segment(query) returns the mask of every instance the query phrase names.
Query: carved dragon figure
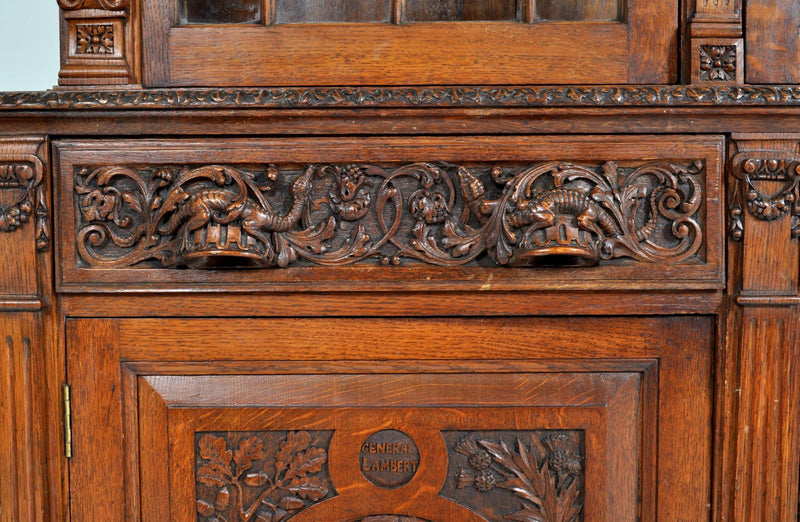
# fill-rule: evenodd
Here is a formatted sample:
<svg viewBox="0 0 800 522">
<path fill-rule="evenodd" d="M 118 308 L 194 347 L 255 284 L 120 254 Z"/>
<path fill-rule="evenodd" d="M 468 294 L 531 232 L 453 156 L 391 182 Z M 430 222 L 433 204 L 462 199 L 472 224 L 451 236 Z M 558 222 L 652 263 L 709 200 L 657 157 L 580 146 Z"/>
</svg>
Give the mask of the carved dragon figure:
<svg viewBox="0 0 800 522">
<path fill-rule="evenodd" d="M 269 244 L 268 233 L 288 231 L 300 220 L 306 200 L 312 189 L 311 177 L 314 171 L 314 167 L 309 167 L 304 174 L 297 178 L 292 185 L 293 202 L 289 211 L 284 215 L 279 215 L 270 208 L 247 198 L 247 191 L 240 184 L 240 190 L 236 192 L 224 189 L 208 189 L 189 196 L 185 202 L 158 230 L 159 234 L 172 235 L 182 229 L 182 244 L 187 246 L 191 233 L 211 223 L 229 224 L 239 220 L 243 230 L 266 246 Z"/>
</svg>

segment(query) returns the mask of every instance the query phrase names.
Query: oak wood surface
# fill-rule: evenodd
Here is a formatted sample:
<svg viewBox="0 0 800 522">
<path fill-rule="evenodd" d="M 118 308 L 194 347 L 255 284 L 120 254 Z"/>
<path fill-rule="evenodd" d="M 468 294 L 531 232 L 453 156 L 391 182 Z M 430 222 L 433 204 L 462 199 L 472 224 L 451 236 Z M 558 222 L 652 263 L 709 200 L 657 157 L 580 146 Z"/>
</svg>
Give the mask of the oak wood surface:
<svg viewBox="0 0 800 522">
<path fill-rule="evenodd" d="M 586 490 L 585 506 L 588 519 L 629 519 L 641 508 L 645 520 L 677 519 L 692 512 L 692 519 L 707 519 L 707 499 L 710 497 L 711 319 L 689 316 L 686 319 L 510 318 L 493 320 L 451 318 L 117 320 L 114 324 L 95 320 L 70 322 L 69 371 L 71 376 L 98 367 L 100 355 L 70 349 L 91 340 L 110 352 L 102 356 L 116 370 L 103 372 L 118 384 L 102 396 L 104 406 L 87 404 L 81 389 L 75 397 L 77 433 L 93 424 L 91 411 L 111 411 L 114 420 L 102 424 L 103 436 L 119 439 L 139 426 L 133 439 L 106 451 L 125 452 L 130 471 L 138 470 L 138 477 L 125 476 L 125 483 L 140 480 L 147 502 L 139 502 L 136 489 L 122 484 L 121 470 L 112 481 L 127 494 L 126 504 L 105 504 L 97 512 L 106 515 L 124 510 L 136 518 L 140 509 L 144 520 L 163 518 L 166 509 L 176 521 L 194 516 L 194 475 L 186 472 L 193 465 L 194 432 L 280 429 L 353 429 L 359 435 L 381 427 L 402 427 L 424 448 L 438 447 L 437 438 L 426 434 L 426 429 L 521 429 L 547 425 L 551 429 L 586 426 L 587 484 L 615 483 L 606 491 L 596 486 Z M 361 507 L 347 498 L 358 492 L 377 506 L 405 508 L 430 520 L 465 520 L 443 502 L 419 502 L 428 495 L 438 493 L 443 462 L 425 464 L 421 475 L 396 495 L 374 489 L 355 474 L 345 447 L 330 446 L 331 475 L 340 483 L 354 484 L 341 490 L 339 501 L 320 505 L 302 515 L 326 519 L 354 516 Z M 85 455 L 70 464 L 77 481 L 88 480 L 92 460 Z M 656 502 L 655 498 L 676 498 L 670 484 L 678 484 L 683 502 Z M 73 493 L 73 510 L 82 508 L 81 493 Z M 695 444 L 690 449 L 680 443 L 689 435 Z M 130 445 L 137 440 L 147 451 L 139 453 Z M 682 330 L 683 341 L 664 332 Z M 479 416 L 477 406 L 494 406 Z M 538 342 L 531 344 L 529 332 L 536 331 Z M 313 346 L 325 346 L 325 351 L 309 351 Z M 347 365 L 333 359 L 353 359 Z M 237 339 L 234 344 L 214 339 Z"/>
<path fill-rule="evenodd" d="M 378 16 L 387 23 L 276 24 L 272 1 L 262 2 L 264 22 L 247 27 L 181 27 L 168 0 L 61 0 L 62 85 L 76 90 L 0 94 L 0 443 L 0 520 L 200 520 L 235 498 L 198 482 L 205 435 L 240 453 L 248 436 L 264 442 L 263 471 L 291 431 L 338 429 L 324 444 L 338 496 L 316 503 L 304 498 L 280 498 L 298 521 L 420 522 L 477 519 L 478 515 L 439 496 L 443 488 L 495 510 L 484 518 L 503 520 L 522 504 L 498 513 L 467 448 L 453 448 L 467 434 L 513 456 L 558 432 L 576 445 L 562 455 L 581 479 L 579 520 L 796 522 L 800 484 L 800 416 L 796 365 L 800 347 L 800 212 L 797 207 L 800 154 L 800 99 L 797 30 L 800 20 L 799 0 L 701 0 L 691 1 L 481 2 L 482 12 L 431 10 L 412 19 L 503 19 L 499 21 L 409 22 L 415 2 L 396 0 Z M 623 169 L 645 161 L 706 161 L 701 212 L 705 243 L 691 263 L 657 266 L 617 259 L 590 269 L 402 266 L 295 267 L 259 271 L 88 267 L 76 252 L 76 168 L 121 165 L 144 173 L 160 162 L 188 168 L 224 162 L 242 170 L 318 162 L 382 162 L 385 168 L 417 161 L 524 164 L 548 161 L 617 162 Z M 374 487 L 358 470 L 360 443 L 375 430 L 402 426 L 422 447 L 418 476 L 393 491 Z M 19 188 L 6 178 L 20 160 L 41 164 L 40 218 L 8 226 Z M 700 45 L 736 49 L 736 76 L 721 86 L 697 71 Z M 61 384 L 72 384 L 74 459 L 65 459 Z M 294 13 L 294 21 L 353 19 L 360 6 L 342 12 Z M 115 34 L 87 48 L 87 30 Z M 150 86 L 185 86 L 190 89 L 139 89 L 140 80 Z M 56 142 L 51 170 L 48 140 Z M 448 459 L 464 469 L 448 471 Z"/>
<path fill-rule="evenodd" d="M 125 456 L 122 435 L 122 406 L 120 397 L 121 383 L 116 325 L 109 321 L 75 321 L 67 324 L 67 376 L 72 386 L 73 414 L 73 456 L 69 464 L 70 494 L 69 511 L 71 520 L 115 520 L 123 517 L 125 508 L 124 469 Z"/>
<path fill-rule="evenodd" d="M 77 294 L 65 294 L 61 300 L 63 313 L 72 317 L 95 317 L 99 311 L 110 317 L 171 317 L 177 309 L 186 317 L 227 316 L 249 316 L 257 309 L 261 316 L 297 316 L 310 317 L 329 316 L 333 317 L 366 315 L 373 316 L 403 316 L 421 314 L 460 316 L 468 315 L 491 316 L 516 315 L 654 315 L 715 314 L 720 312 L 724 298 L 720 291 L 674 292 L 667 291 L 627 292 L 611 291 L 595 292 L 478 292 L 474 293 L 456 292 L 307 293 L 297 294 L 274 293 L 265 295 L 254 295 L 250 292 L 236 293 L 203 292 L 196 289 L 190 292 L 148 293 L 118 291 L 90 293 L 91 288 L 83 288 Z M 162 304 L 157 309 L 151 305 L 154 300 Z M 225 306 L 219 306 L 220 298 L 224 301 Z"/>
<path fill-rule="evenodd" d="M 778 3 L 762 0 L 747 0 L 746 7 L 747 81 L 755 83 L 795 83 L 800 81 L 800 66 L 798 66 L 798 57 L 800 50 L 798 46 L 797 29 L 800 24 L 800 2 L 796 0 L 788 0 Z"/>
<path fill-rule="evenodd" d="M 221 28 L 211 27 L 198 28 L 182 27 L 170 29 L 166 43 L 171 71 L 167 85 L 331 85 L 452 84 L 457 83 L 495 84 L 511 81 L 522 83 L 625 83 L 628 79 L 627 52 L 627 32 L 624 25 L 612 23 L 556 28 L 551 26 L 498 22 L 476 22 L 444 29 L 438 25 L 417 23 L 400 26 L 378 24 L 351 28 L 329 24 L 262 27 Z M 209 40 L 216 41 L 214 53 L 197 61 L 196 50 Z M 352 37 L 353 31 L 361 35 L 356 43 Z M 146 85 L 165 85 L 147 79 Z M 242 41 L 246 42 L 247 53 L 242 52 Z"/>
</svg>

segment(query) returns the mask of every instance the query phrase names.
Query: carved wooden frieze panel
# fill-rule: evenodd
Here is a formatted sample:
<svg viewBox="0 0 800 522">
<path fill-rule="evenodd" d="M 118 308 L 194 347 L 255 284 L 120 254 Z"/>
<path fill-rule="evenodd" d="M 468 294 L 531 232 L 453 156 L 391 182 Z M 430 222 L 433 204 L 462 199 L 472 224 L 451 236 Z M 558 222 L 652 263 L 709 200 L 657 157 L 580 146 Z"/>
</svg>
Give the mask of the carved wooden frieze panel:
<svg viewBox="0 0 800 522">
<path fill-rule="evenodd" d="M 263 432 L 241 432 L 197 433 L 195 437 L 195 470 L 197 521 L 276 522 L 286 520 L 306 508 L 336 494 L 330 479 L 327 466 L 327 452 L 333 431 L 267 431 Z"/>
<path fill-rule="evenodd" d="M 737 240 L 741 239 L 743 234 L 742 212 L 745 207 L 752 216 L 762 221 L 774 221 L 789 215 L 791 220 L 792 239 L 800 237 L 800 205 L 799 199 L 800 175 L 800 156 L 784 151 L 761 150 L 738 153 L 731 162 L 733 173 L 741 182 L 733 185 L 731 201 L 729 209 L 730 222 L 729 229 L 732 239 Z"/>
<path fill-rule="evenodd" d="M 180 165 L 76 167 L 74 171 L 74 200 L 76 208 L 77 248 L 82 266 L 114 268 L 141 267 L 189 267 L 322 265 L 335 266 L 371 261 L 382 264 L 421 263 L 443 266 L 480 265 L 590 265 L 617 258 L 628 258 L 647 263 L 678 263 L 694 259 L 704 242 L 702 213 L 704 161 L 646 161 L 638 164 L 549 162 L 521 165 L 424 162 L 397 165 L 341 164 L 239 166 L 225 165 Z"/>
<path fill-rule="evenodd" d="M 449 450 L 449 469 L 447 481 L 440 494 L 473 510 L 490 520 L 507 520 L 553 522 L 577 522 L 583 519 L 582 514 L 584 487 L 584 454 L 583 431 L 489 431 L 473 432 L 447 431 L 442 433 Z"/>
<path fill-rule="evenodd" d="M 48 218 L 49 213 L 44 187 L 45 164 L 41 149 L 43 142 L 37 138 L 24 138 L 14 139 L 10 138 L 6 140 L 0 140 L 0 233 L 7 233 L 15 231 L 29 221 L 34 220 L 36 229 L 36 245 L 39 252 L 48 249 L 50 237 Z"/>
</svg>

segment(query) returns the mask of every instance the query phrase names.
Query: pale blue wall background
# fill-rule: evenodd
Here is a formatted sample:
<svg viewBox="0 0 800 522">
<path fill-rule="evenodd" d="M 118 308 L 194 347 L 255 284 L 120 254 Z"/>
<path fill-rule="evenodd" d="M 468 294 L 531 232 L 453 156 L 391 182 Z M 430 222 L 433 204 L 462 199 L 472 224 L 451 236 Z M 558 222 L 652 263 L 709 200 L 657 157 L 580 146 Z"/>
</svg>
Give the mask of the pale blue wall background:
<svg viewBox="0 0 800 522">
<path fill-rule="evenodd" d="M 58 18 L 58 6 L 56 0 L 0 0 L 0 91 L 43 90 L 56 86 L 59 67 Z"/>
</svg>

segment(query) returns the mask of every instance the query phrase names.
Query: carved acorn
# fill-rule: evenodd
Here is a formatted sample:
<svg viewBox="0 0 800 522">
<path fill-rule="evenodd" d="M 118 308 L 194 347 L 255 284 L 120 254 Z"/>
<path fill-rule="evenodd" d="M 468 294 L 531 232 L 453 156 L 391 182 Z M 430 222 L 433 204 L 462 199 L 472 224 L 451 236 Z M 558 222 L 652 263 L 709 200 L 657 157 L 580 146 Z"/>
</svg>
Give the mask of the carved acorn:
<svg viewBox="0 0 800 522">
<path fill-rule="evenodd" d="M 227 487 L 223 487 L 218 491 L 214 504 L 214 508 L 218 511 L 224 511 L 228 506 L 230 502 L 230 493 Z"/>
<path fill-rule="evenodd" d="M 243 480 L 244 484 L 249 487 L 262 487 L 269 483 L 270 479 L 268 475 L 262 471 L 258 471 L 260 472 L 246 474 Z"/>
</svg>

